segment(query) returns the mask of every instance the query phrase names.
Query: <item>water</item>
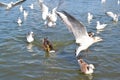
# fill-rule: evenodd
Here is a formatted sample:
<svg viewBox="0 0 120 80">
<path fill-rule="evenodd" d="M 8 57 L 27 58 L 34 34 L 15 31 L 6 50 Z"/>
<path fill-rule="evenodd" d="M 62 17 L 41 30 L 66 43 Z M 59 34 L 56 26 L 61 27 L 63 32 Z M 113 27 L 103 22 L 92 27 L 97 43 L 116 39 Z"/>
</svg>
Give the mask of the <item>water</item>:
<svg viewBox="0 0 120 80">
<path fill-rule="evenodd" d="M 84 58 L 86 62 L 91 63 L 95 65 L 95 72 L 91 75 L 86 75 L 82 73 L 81 72 L 79 68 L 80 68 L 75 57 L 75 51 L 76 47 L 74 37 L 60 20 L 60 18 L 57 22 L 57 26 L 53 28 L 47 28 L 43 25 L 43 21 L 42 21 L 40 8 L 38 3 L 37 0 L 28 0 L 22 4 L 29 13 L 27 20 L 23 22 L 22 26 L 20 28 L 16 22 L 17 21 L 17 17 L 19 16 L 23 19 L 23 15 L 19 11 L 19 6 L 14 7 L 14 8 L 9 11 L 6 11 L 2 8 L 0 8 L 0 80 L 9 80 L 7 79 L 14 80 L 114 80 L 120 80 L 120 53 L 119 55 L 120 49 L 120 36 L 119 38 L 120 30 L 120 21 L 116 23 L 113 23 L 111 18 L 105 15 L 105 11 L 110 11 L 114 12 L 118 14 L 120 13 L 120 5 L 117 5 L 117 0 L 107 0 L 106 4 L 101 5 L 100 0 L 62 0 L 65 2 L 60 6 L 59 10 L 64 10 L 68 12 L 79 20 L 83 22 L 83 24 L 87 27 L 88 31 L 92 31 L 96 33 L 96 35 L 101 36 L 104 40 L 101 42 L 95 44 L 90 47 L 88 52 L 82 52 L 82 54 L 88 54 Z M 56 50 L 56 53 L 51 54 L 45 53 L 46 52 L 42 49 L 41 42 L 44 37 L 48 37 L 52 42 L 53 43 Z M 108 25 L 103 31 L 97 34 L 95 28 L 97 19 L 103 23 L 107 23 Z M 33 31 L 35 34 L 35 42 L 32 44 L 27 44 L 26 39 L 26 35 L 29 31 Z M 45 0 L 45 4 L 50 6 L 51 9 L 57 5 L 58 1 L 59 0 L 53 1 L 55 0 Z M 91 12 L 94 16 L 94 18 L 91 24 L 87 24 L 87 12 Z M 30 10 L 27 6 L 31 4 L 32 2 L 35 6 L 35 10 Z M 1 0 L 1 2 L 9 2 L 12 0 Z M 15 1 L 17 0 L 13 0 L 11 1 Z"/>
</svg>

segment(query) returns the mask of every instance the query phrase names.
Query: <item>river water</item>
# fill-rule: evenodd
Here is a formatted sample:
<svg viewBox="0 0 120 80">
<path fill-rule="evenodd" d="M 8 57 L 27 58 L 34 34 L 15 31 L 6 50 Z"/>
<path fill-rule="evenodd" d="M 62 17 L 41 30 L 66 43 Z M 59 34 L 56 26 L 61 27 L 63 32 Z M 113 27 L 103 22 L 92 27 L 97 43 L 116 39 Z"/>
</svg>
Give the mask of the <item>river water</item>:
<svg viewBox="0 0 120 80">
<path fill-rule="evenodd" d="M 58 19 L 56 27 L 49 28 L 51 27 L 46 28 L 43 21 L 42 20 L 40 7 L 37 0 L 27 0 L 22 4 L 25 9 L 25 10 L 29 12 L 27 19 L 28 20 L 23 20 L 23 15 L 19 10 L 19 6 L 17 6 L 8 11 L 7 12 L 4 8 L 0 8 L 0 80 L 120 80 L 120 25 L 120 20 L 116 23 L 114 23 L 110 17 L 106 16 L 105 12 L 110 11 L 114 12 L 115 13 L 120 14 L 120 5 L 117 4 L 117 0 L 107 0 L 105 4 L 101 4 L 100 0 L 63 0 L 63 2 L 61 6 L 60 6 L 58 10 L 65 10 L 79 20 L 86 26 L 88 31 L 92 31 L 97 35 L 102 37 L 103 41 L 95 44 L 90 47 L 88 51 L 84 51 L 80 53 L 83 54 L 83 57 L 86 62 L 91 63 L 95 65 L 95 69 L 93 74 L 91 75 L 86 75 L 82 73 L 81 74 L 80 68 L 75 57 L 75 50 L 77 46 L 75 42 L 74 36 L 72 34 L 61 21 L 58 17 Z M 44 51 L 41 45 L 42 44 L 42 40 L 44 37 L 48 37 L 48 38 L 53 44 L 56 51 L 56 53 L 49 54 Z M 26 41 L 26 34 L 31 31 L 33 31 L 35 36 L 34 35 L 35 40 L 32 44 L 28 44 Z M 97 31 L 95 27 L 96 27 L 96 21 L 101 21 L 99 22 L 108 24 L 104 30 L 100 32 Z M 45 4 L 51 9 L 55 7 L 58 3 L 58 0 L 44 0 Z M 88 24 L 87 19 L 87 13 L 90 12 L 94 15 L 94 18 L 90 24 Z M 17 22 L 16 22 L 18 17 L 22 17 L 20 18 L 24 21 L 23 22 L 22 26 L 18 26 Z M 3 2 L 7 3 L 11 1 L 18 1 L 16 0 L 1 0 L 1 2 Z M 32 10 L 28 7 L 32 2 L 34 5 L 34 9 Z"/>
</svg>

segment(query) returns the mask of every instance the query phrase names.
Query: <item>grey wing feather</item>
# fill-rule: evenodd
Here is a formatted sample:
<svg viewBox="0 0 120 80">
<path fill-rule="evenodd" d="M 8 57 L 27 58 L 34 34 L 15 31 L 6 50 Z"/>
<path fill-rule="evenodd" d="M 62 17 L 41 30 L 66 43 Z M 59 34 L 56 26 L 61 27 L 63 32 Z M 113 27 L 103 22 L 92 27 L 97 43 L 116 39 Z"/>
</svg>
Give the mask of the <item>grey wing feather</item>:
<svg viewBox="0 0 120 80">
<path fill-rule="evenodd" d="M 24 1 L 27 1 L 25 0 L 20 0 L 16 2 L 12 5 L 14 6 L 22 4 Z"/>
<path fill-rule="evenodd" d="M 2 7 L 6 7 L 8 5 L 5 3 L 0 2 L 0 6 Z"/>
<path fill-rule="evenodd" d="M 81 39 L 86 36 L 88 37 L 88 33 L 87 32 L 86 27 L 84 27 L 84 25 L 72 16 L 66 12 L 64 11 L 62 12 L 57 12 L 58 15 L 63 21 L 66 25 L 69 30 L 72 31 L 76 39 L 77 41 L 77 39 Z"/>
</svg>

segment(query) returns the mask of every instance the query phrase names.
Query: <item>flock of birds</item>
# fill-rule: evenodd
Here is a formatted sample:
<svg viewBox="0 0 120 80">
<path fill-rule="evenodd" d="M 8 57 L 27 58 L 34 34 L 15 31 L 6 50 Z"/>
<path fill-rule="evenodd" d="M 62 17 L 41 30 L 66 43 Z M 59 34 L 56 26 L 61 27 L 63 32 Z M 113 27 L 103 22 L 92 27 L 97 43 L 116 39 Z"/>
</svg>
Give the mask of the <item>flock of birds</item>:
<svg viewBox="0 0 120 80">
<path fill-rule="evenodd" d="M 44 22 L 44 25 L 47 25 L 49 27 L 54 27 L 56 25 L 57 17 L 61 18 L 62 22 L 65 24 L 68 29 L 68 30 L 72 32 L 74 36 L 76 41 L 75 43 L 79 45 L 77 49 L 76 47 L 76 51 L 75 53 L 78 63 L 80 66 L 81 72 L 83 72 L 85 74 L 89 74 L 93 73 L 95 68 L 93 64 L 89 64 L 83 60 L 80 56 L 80 52 L 85 50 L 89 48 L 92 44 L 99 42 L 103 40 L 101 37 L 97 36 L 92 32 L 88 32 L 86 28 L 83 24 L 84 23 L 82 23 L 73 16 L 67 12 L 65 11 L 59 11 L 57 10 L 61 4 L 62 3 L 57 4 L 59 5 L 57 6 L 51 10 L 49 10 L 48 6 L 46 6 L 43 0 L 38 0 L 41 10 L 41 15 Z M 22 5 L 21 4 L 27 0 L 20 0 L 16 2 L 4 3 L 0 2 L 0 6 L 3 7 L 5 7 L 6 10 L 9 10 L 14 7 L 18 5 L 20 5 L 20 12 L 23 12 L 24 19 L 26 20 L 28 15 L 28 12 L 25 10 L 24 9 Z M 49 38 L 44 38 L 42 42 L 43 45 L 43 49 L 47 52 L 52 53 L 56 52 L 55 51 L 53 47 L 53 44 L 47 39 Z M 118 19 L 120 15 L 109 11 L 110 12 L 106 12 L 106 15 L 110 16 L 114 22 L 118 22 L 119 19 Z M 26 39 L 28 43 L 32 43 L 34 40 L 34 33 L 31 31 L 26 37 Z M 97 30 L 101 30 L 105 28 L 108 25 L 106 24 L 101 24 L 101 22 L 100 21 L 96 21 L 96 28 Z M 92 19 L 93 19 L 94 16 L 89 12 L 88 11 L 88 15 L 87 19 L 89 24 L 90 24 Z M 17 22 L 19 26 L 22 26 L 23 21 L 22 21 L 20 17 L 19 16 Z M 30 7 L 30 9 L 34 9 L 34 5 L 32 4 L 28 7 Z M 101 3 L 103 4 L 107 1 L 105 0 L 101 0 Z M 118 5 L 120 4 L 120 0 L 118 0 Z"/>
</svg>

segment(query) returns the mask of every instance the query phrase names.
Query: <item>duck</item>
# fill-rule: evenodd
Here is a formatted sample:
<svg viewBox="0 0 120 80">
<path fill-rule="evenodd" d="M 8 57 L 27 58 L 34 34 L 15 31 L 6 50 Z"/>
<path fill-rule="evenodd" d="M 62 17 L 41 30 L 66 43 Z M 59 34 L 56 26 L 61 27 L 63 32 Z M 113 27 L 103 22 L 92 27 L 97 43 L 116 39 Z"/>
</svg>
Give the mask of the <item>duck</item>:
<svg viewBox="0 0 120 80">
<path fill-rule="evenodd" d="M 88 34 L 86 27 L 81 23 L 83 22 L 81 22 L 71 15 L 65 11 L 60 11 L 62 12 L 58 11 L 56 12 L 57 14 L 61 19 L 68 29 L 68 30 L 72 32 L 75 38 L 75 43 L 79 45 L 78 48 L 77 47 L 75 51 L 76 51 L 75 55 L 76 53 L 76 58 L 78 56 L 80 52 L 86 50 L 93 44 L 99 42 L 103 40 L 102 38 L 98 36 L 94 36 L 90 37 Z"/>
<path fill-rule="evenodd" d="M 32 31 L 28 33 L 26 37 L 28 43 L 32 43 L 34 40 L 34 36 L 33 38 L 34 34 Z"/>
<path fill-rule="evenodd" d="M 95 68 L 93 64 L 89 64 L 87 63 L 82 59 L 78 59 L 78 64 L 80 65 L 80 69 L 82 73 L 87 74 L 92 74 L 93 73 Z"/>
<path fill-rule="evenodd" d="M 19 5 L 25 1 L 27 0 L 18 0 L 20 1 L 13 2 L 7 3 L 9 4 L 1 2 L 0 1 L 0 6 L 3 7 L 5 7 L 7 11 L 8 10 L 9 10 L 15 6 Z"/>
<path fill-rule="evenodd" d="M 43 48 L 46 52 L 50 53 L 54 53 L 55 51 L 52 44 L 48 39 L 49 38 L 44 38 L 42 42 Z"/>
<path fill-rule="evenodd" d="M 99 30 L 103 29 L 108 25 L 106 24 L 101 24 L 100 21 L 95 22 L 97 23 L 96 29 Z"/>
</svg>

